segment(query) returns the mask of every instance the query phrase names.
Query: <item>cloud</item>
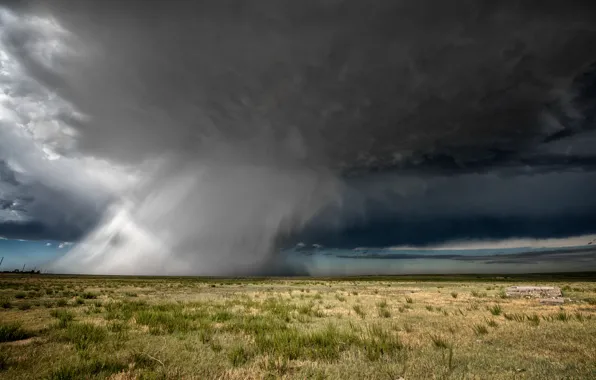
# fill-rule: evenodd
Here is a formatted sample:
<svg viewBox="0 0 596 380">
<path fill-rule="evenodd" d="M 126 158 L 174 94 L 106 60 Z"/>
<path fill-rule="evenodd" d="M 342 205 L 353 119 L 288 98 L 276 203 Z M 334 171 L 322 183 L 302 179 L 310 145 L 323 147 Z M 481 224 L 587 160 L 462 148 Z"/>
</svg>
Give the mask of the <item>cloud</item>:
<svg viewBox="0 0 596 380">
<path fill-rule="evenodd" d="M 595 12 L 579 1 L 514 4 L 383 1 L 370 5 L 359 1 L 329 2 L 266 1 L 231 5 L 227 2 L 180 3 L 124 1 L 112 4 L 84 0 L 73 3 L 56 0 L 2 13 L 3 86 L 10 89 L 2 113 L 10 143 L 0 147 L 12 171 L 22 173 L 32 205 L 18 214 L 58 230 L 74 225 L 88 237 L 57 264 L 62 270 L 140 273 L 252 273 L 270 265 L 280 244 L 307 226 L 322 233 L 334 228 L 346 230 L 363 220 L 370 226 L 433 226 L 434 240 L 459 237 L 478 220 L 485 220 L 488 230 L 493 222 L 541 220 L 567 216 L 586 219 L 593 206 L 588 191 L 594 176 L 571 171 L 594 171 L 596 159 L 583 142 L 592 137 L 589 82 L 596 53 L 590 48 L 596 40 Z M 452 220 L 460 221 L 461 231 L 441 232 Z M 417 242 L 427 243 L 429 232 L 418 232 Z"/>
<path fill-rule="evenodd" d="M 32 56 L 45 64 L 52 61 L 52 51 L 47 51 L 59 42 L 53 34 L 65 32 L 43 18 L 21 17 L 4 9 L 0 9 L 0 83 L 2 90 L 0 97 L 0 230 L 6 236 L 31 239 L 77 239 L 83 236 L 97 221 L 104 207 L 111 202 L 117 187 L 113 182 L 119 182 L 121 187 L 128 181 L 120 169 L 93 158 L 74 154 L 69 157 L 64 156 L 65 152 L 74 151 L 76 131 L 68 124 L 61 121 L 62 115 L 69 114 L 74 118 L 77 114 L 70 104 L 27 73 L 27 68 L 8 45 L 15 43 L 14 33 L 29 37 L 28 43 L 18 48 L 32 50 Z"/>
</svg>

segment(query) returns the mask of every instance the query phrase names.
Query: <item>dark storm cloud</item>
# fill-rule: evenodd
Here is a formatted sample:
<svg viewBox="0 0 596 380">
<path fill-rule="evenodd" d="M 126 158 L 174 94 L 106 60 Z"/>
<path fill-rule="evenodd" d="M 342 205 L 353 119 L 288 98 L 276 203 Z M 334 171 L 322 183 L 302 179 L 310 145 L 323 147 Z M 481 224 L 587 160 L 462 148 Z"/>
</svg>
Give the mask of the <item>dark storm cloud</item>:
<svg viewBox="0 0 596 380">
<path fill-rule="evenodd" d="M 571 117 L 568 111 L 557 109 L 562 94 L 574 90 L 574 80 L 596 61 L 596 11 L 584 1 L 558 2 L 502 2 L 475 1 L 427 2 L 384 1 L 371 4 L 353 1 L 160 2 L 125 1 L 109 3 L 93 1 L 51 2 L 42 4 L 98 56 L 65 71 L 59 80 L 32 64 L 28 65 L 34 75 L 47 81 L 94 118 L 82 136 L 81 146 L 96 152 L 134 161 L 150 152 L 199 149 L 213 138 L 246 140 L 261 134 L 271 139 L 268 149 L 291 139 L 295 129 L 305 152 L 291 158 L 344 168 L 397 167 L 412 156 L 422 163 L 444 157 L 462 166 L 479 158 L 485 168 L 503 156 L 515 156 L 532 145 L 562 136 L 574 125 L 559 125 L 556 130 L 545 130 L 539 119 L 543 112 L 557 113 L 557 120 Z M 25 44 L 26 38 L 16 37 L 16 47 Z"/>
<path fill-rule="evenodd" d="M 30 222 L 8 222 L 0 223 L 0 236 L 5 237 L 9 237 L 12 239 L 37 240 L 74 241 L 83 237 L 86 231 L 86 230 L 80 230 L 78 224 L 67 226 L 71 228 L 63 228 L 66 226 L 60 226 L 60 228 L 56 228 L 52 225 L 47 225 L 37 221 L 32 221 Z"/>
<path fill-rule="evenodd" d="M 91 197 L 74 189 L 58 189 L 51 181 L 44 183 L 33 181 L 25 177 L 18 181 L 19 174 L 14 172 L 9 166 L 0 162 L 0 236 L 5 237 L 24 239 L 47 239 L 67 241 L 79 239 L 96 224 L 102 209 L 109 202 L 107 194 L 98 193 Z"/>
<path fill-rule="evenodd" d="M 594 129 L 594 63 L 596 59 L 596 10 L 586 1 L 386 1 L 238 1 L 170 2 L 117 1 L 31 1 L 19 11 L 54 17 L 68 31 L 59 37 L 70 47 L 49 59 L 39 43 L 48 33 L 13 22 L 2 37 L 7 50 L 20 61 L 27 73 L 73 105 L 56 113 L 55 118 L 76 128 L 76 154 L 99 157 L 117 164 L 139 164 L 159 157 L 161 166 L 150 172 L 119 212 L 109 213 L 88 240 L 104 250 L 82 265 L 103 270 L 154 270 L 165 264 L 218 272 L 270 263 L 270 256 L 284 236 L 292 236 L 310 222 L 307 231 L 342 246 L 367 240 L 376 246 L 403 241 L 421 244 L 462 237 L 558 236 L 592 229 L 595 154 L 589 147 Z M 107 241 L 120 240 L 118 255 Z M 144 269 L 137 264 L 150 262 L 156 267 Z M 569 227 L 553 227 L 563 219 Z M 132 257 L 123 264 L 121 255 Z"/>
</svg>

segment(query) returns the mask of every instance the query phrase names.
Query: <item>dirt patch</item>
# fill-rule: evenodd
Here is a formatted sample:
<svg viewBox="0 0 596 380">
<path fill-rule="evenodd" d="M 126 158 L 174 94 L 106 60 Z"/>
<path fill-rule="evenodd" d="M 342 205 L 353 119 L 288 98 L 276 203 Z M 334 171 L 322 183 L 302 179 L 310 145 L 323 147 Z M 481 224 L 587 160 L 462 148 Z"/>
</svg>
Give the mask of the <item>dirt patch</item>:
<svg viewBox="0 0 596 380">
<path fill-rule="evenodd" d="M 41 338 L 36 337 L 32 337 L 30 338 L 14 341 L 4 343 L 4 345 L 9 346 L 24 346 L 29 345 L 36 342 L 41 341 Z"/>
</svg>

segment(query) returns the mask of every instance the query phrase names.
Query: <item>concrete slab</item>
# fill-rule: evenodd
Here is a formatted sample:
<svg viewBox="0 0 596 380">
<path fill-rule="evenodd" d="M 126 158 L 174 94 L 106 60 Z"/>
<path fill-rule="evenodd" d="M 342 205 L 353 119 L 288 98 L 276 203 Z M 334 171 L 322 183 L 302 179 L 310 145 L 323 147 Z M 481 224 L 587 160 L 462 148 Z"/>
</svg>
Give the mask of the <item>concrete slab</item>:
<svg viewBox="0 0 596 380">
<path fill-rule="evenodd" d="M 540 286 L 512 286 L 506 289 L 506 294 L 508 297 L 519 298 L 553 298 L 562 297 L 562 293 L 560 288 L 556 287 Z"/>
</svg>

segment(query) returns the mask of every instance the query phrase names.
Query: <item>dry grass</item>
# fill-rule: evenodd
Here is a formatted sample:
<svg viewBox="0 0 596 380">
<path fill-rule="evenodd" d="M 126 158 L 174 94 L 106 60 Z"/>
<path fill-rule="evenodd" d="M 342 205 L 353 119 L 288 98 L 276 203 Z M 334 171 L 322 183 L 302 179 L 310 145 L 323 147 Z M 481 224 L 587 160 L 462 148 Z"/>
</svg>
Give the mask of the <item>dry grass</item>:
<svg viewBox="0 0 596 380">
<path fill-rule="evenodd" d="M 595 378 L 596 371 L 596 307 L 593 302 L 596 285 L 590 281 L 559 283 L 571 301 L 561 307 L 541 305 L 535 300 L 502 297 L 508 281 L 487 278 L 457 281 L 407 278 L 321 280 L 317 279 L 232 279 L 18 276 L 2 276 L 0 283 L 0 336 L 0 379 L 69 379 L 90 378 L 129 379 L 363 379 L 470 379 L 474 378 L 511 379 Z M 546 279 L 532 279 L 532 284 L 553 285 Z"/>
</svg>

